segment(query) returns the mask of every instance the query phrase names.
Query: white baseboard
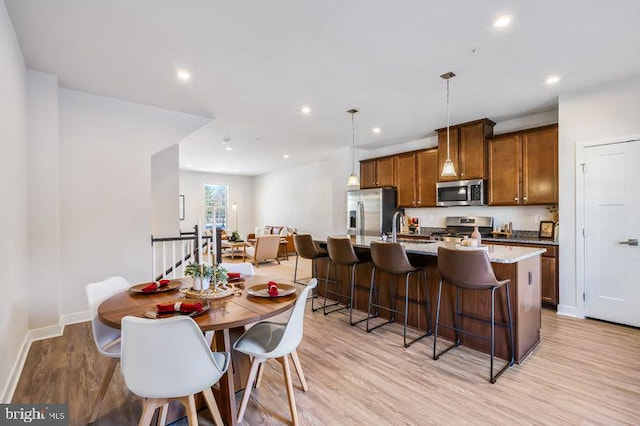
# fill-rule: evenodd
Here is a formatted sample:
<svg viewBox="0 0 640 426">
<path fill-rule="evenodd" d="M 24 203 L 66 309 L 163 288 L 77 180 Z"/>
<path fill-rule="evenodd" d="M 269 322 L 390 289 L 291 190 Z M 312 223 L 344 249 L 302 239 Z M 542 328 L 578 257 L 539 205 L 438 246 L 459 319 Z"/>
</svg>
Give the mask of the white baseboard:
<svg viewBox="0 0 640 426">
<path fill-rule="evenodd" d="M 17 357 L 10 374 L 6 384 L 5 385 L 0 398 L 0 403 L 11 403 L 14 393 L 28 354 L 31 343 L 29 339 L 29 332 L 27 332 L 24 339 Z"/>
<path fill-rule="evenodd" d="M 566 316 L 583 319 L 585 318 L 584 314 L 577 309 L 576 307 L 563 305 L 558 305 L 557 308 L 557 314 L 559 315 Z"/>
<path fill-rule="evenodd" d="M 89 311 L 83 311 L 70 314 L 65 314 L 60 316 L 59 323 L 63 325 L 68 325 L 88 321 L 91 319 Z"/>
<path fill-rule="evenodd" d="M 28 355 L 32 342 L 60 336 L 63 334 L 65 325 L 88 321 L 90 318 L 89 310 L 71 314 L 61 315 L 59 319 L 59 324 L 37 329 L 29 330 L 26 334 L 8 380 L 0 396 L 0 403 L 11 403 L 14 394 Z"/>
</svg>

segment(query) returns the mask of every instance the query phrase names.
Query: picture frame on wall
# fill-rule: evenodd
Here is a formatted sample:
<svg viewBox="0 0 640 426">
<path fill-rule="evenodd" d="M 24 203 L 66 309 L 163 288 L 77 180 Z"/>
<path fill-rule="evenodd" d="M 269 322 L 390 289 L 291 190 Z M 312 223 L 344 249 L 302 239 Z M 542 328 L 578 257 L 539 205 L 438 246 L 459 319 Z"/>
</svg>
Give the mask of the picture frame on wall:
<svg viewBox="0 0 640 426">
<path fill-rule="evenodd" d="M 551 221 L 541 221 L 540 224 L 538 238 L 543 239 L 554 240 L 555 238 L 555 222 Z"/>
<path fill-rule="evenodd" d="M 179 219 L 181 220 L 185 220 L 185 196 L 183 195 L 179 195 Z"/>
</svg>

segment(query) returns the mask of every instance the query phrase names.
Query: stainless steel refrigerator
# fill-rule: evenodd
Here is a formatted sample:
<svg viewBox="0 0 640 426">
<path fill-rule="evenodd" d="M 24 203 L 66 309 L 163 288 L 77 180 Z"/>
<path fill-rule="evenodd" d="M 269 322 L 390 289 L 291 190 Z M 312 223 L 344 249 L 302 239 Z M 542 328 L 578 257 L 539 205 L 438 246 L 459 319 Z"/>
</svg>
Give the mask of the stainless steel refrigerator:
<svg viewBox="0 0 640 426">
<path fill-rule="evenodd" d="M 348 212 L 347 225 L 347 235 L 354 235 L 379 236 L 383 233 L 391 233 L 392 217 L 396 210 L 396 188 L 377 188 L 375 189 L 353 190 L 347 192 L 347 208 Z"/>
</svg>

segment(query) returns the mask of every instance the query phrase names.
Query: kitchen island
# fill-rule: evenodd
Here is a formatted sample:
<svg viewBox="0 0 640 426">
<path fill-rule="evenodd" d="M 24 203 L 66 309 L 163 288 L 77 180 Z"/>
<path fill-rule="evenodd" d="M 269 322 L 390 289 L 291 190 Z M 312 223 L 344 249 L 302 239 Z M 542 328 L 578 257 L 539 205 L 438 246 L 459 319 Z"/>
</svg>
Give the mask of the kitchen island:
<svg viewBox="0 0 640 426">
<path fill-rule="evenodd" d="M 498 245 L 488 245 L 488 252 L 496 277 L 500 280 L 511 279 L 510 285 L 516 362 L 520 363 L 540 343 L 541 311 L 541 255 L 546 249 L 538 248 Z M 428 330 L 425 308 L 425 300 L 430 304 L 431 324 L 435 323 L 438 282 L 440 278 L 437 268 L 437 253 L 440 246 L 454 248 L 456 244 L 436 241 L 401 242 L 412 264 L 426 269 L 428 295 L 425 296 L 423 274 L 414 274 L 411 279 L 409 294 L 409 325 L 419 330 Z M 367 309 L 372 266 L 370 259 L 369 244 L 380 239 L 375 237 L 351 236 L 352 242 L 359 258 L 368 262 L 357 266 L 354 309 L 366 313 Z M 462 311 L 469 315 L 478 316 L 490 321 L 490 292 L 462 291 L 461 300 Z M 397 293 L 394 298 L 383 289 L 392 287 L 386 284 L 381 288 L 380 301 L 387 306 L 391 300 L 401 305 L 405 299 L 403 277 L 393 277 L 383 273 L 376 273 L 376 279 L 389 284 L 392 279 L 398 280 Z M 440 321 L 452 325 L 455 317 L 455 288 L 444 284 L 441 305 Z M 479 322 L 462 315 L 461 322 L 463 328 L 477 334 L 489 336 L 490 328 L 489 322 Z M 508 359 L 508 331 L 504 328 L 496 326 L 496 356 Z M 336 272 L 331 268 L 330 279 L 337 279 L 341 294 L 348 295 L 349 274 L 346 267 L 337 266 Z M 506 322 L 507 317 L 505 288 L 496 292 L 496 323 Z M 462 333 L 461 344 L 487 353 L 491 350 L 488 342 Z M 327 269 L 327 259 L 321 259 L 318 264 L 319 294 L 324 294 L 324 279 Z M 454 331 L 441 327 L 439 336 L 450 341 L 454 341 Z M 322 247 L 326 247 L 326 241 L 318 241 Z M 403 321 L 402 317 L 398 316 L 396 321 Z M 346 303 L 345 297 L 339 301 Z M 385 317 L 383 310 L 380 316 Z"/>
</svg>

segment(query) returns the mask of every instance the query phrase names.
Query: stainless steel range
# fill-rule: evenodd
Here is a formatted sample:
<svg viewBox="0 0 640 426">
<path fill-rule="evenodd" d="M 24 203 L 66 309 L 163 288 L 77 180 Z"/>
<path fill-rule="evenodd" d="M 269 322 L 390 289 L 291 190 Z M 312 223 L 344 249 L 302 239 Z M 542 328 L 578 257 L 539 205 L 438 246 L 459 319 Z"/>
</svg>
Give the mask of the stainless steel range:
<svg viewBox="0 0 640 426">
<path fill-rule="evenodd" d="M 488 237 L 492 235 L 493 227 L 493 217 L 481 217 L 466 216 L 462 217 L 447 217 L 445 220 L 446 229 L 443 231 L 431 233 L 431 238 L 441 241 L 452 242 L 461 242 L 465 237 L 469 237 L 477 226 L 482 237 Z"/>
</svg>

